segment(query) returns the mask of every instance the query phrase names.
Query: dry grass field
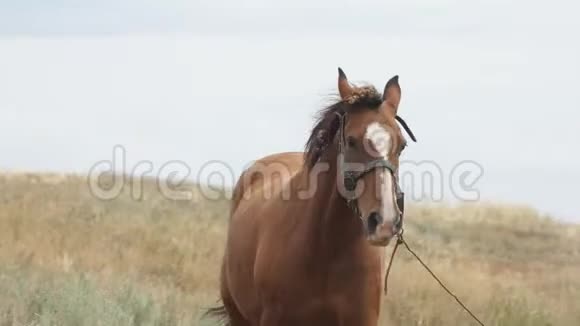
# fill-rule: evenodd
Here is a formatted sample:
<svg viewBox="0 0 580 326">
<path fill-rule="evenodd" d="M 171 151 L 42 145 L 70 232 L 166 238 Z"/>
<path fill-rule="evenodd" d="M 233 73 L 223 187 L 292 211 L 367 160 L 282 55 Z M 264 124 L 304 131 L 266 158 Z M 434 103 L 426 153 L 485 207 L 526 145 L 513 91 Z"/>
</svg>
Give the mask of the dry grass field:
<svg viewBox="0 0 580 326">
<path fill-rule="evenodd" d="M 164 325 L 216 325 L 215 321 L 198 319 L 204 308 L 213 305 L 217 297 L 217 279 L 227 220 L 228 203 L 226 199 L 215 201 L 202 200 L 194 188 L 195 199 L 190 201 L 171 201 L 160 195 L 152 181 L 148 182 L 142 199 L 134 199 L 127 193 L 112 201 L 101 201 L 90 195 L 83 177 L 73 176 L 0 173 L 0 326 L 23 325 Z M 481 204 L 454 207 L 417 205 L 409 207 L 406 222 L 406 239 L 454 291 L 489 325 L 580 325 L 580 227 L 557 222 L 524 207 L 510 207 Z M 474 325 L 408 253 L 401 249 L 391 273 L 389 297 L 385 299 L 383 325 Z"/>
</svg>

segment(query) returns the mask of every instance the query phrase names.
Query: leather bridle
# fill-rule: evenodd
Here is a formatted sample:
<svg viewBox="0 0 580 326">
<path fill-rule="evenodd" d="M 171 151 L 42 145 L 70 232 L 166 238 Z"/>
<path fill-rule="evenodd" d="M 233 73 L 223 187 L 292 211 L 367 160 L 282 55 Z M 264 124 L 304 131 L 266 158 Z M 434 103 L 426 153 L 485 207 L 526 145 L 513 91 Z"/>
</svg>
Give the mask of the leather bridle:
<svg viewBox="0 0 580 326">
<path fill-rule="evenodd" d="M 402 220 L 404 211 L 404 194 L 399 186 L 396 168 L 394 164 L 383 157 L 374 159 L 364 163 L 362 169 L 352 170 L 348 169 L 344 159 L 345 157 L 345 137 L 344 132 L 346 116 L 346 113 L 336 113 L 339 118 L 338 140 L 339 170 L 343 178 L 344 189 L 349 193 L 346 199 L 348 205 L 359 218 L 363 218 L 357 204 L 357 199 L 353 194 L 356 188 L 359 179 L 368 173 L 376 169 L 386 169 L 391 173 L 393 182 L 395 187 L 396 205 L 401 214 L 398 224 L 402 224 Z M 406 131 L 410 134 L 411 138 L 415 141 L 415 138 L 406 125 L 404 125 Z M 402 119 L 397 116 L 397 120 Z"/>
</svg>

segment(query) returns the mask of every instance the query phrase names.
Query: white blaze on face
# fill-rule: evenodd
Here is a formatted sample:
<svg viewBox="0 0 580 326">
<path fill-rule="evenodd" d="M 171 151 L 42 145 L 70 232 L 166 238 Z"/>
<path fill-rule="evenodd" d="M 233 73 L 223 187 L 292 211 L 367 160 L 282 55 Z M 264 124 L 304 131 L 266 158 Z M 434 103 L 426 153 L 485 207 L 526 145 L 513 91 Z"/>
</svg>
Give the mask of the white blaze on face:
<svg viewBox="0 0 580 326">
<path fill-rule="evenodd" d="M 382 169 L 377 171 L 381 182 L 380 194 L 381 198 L 381 214 L 383 218 L 383 222 L 394 223 L 398 217 L 398 211 L 394 197 L 393 177 L 389 170 Z M 387 130 L 378 122 L 374 122 L 369 124 L 366 130 L 365 137 L 373 146 L 367 150 L 375 151 L 370 154 L 382 156 L 385 160 L 389 160 L 388 154 L 390 151 L 392 145 L 391 136 Z"/>
</svg>

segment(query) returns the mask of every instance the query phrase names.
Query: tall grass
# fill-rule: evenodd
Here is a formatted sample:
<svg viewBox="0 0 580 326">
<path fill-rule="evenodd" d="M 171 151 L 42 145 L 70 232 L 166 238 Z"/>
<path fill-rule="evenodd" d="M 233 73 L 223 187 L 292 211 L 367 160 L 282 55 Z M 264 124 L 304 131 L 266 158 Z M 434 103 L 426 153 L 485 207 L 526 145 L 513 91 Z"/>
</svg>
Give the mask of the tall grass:
<svg viewBox="0 0 580 326">
<path fill-rule="evenodd" d="M 218 298 L 217 284 L 227 222 L 228 200 L 203 200 L 196 188 L 192 187 L 195 201 L 170 201 L 159 194 L 153 182 L 147 182 L 141 199 L 135 200 L 128 192 L 111 201 L 101 201 L 90 195 L 83 177 L 63 175 L 0 174 L 0 325 L 215 325 L 211 320 L 200 321 L 200 313 Z M 415 205 L 408 209 L 406 239 L 452 289 L 489 325 L 580 325 L 580 230 L 578 226 L 559 223 L 528 208 L 485 205 L 438 206 Z M 400 250 L 391 274 L 389 296 L 384 299 L 383 325 L 470 325 L 471 321 L 441 289 L 409 254 Z"/>
</svg>

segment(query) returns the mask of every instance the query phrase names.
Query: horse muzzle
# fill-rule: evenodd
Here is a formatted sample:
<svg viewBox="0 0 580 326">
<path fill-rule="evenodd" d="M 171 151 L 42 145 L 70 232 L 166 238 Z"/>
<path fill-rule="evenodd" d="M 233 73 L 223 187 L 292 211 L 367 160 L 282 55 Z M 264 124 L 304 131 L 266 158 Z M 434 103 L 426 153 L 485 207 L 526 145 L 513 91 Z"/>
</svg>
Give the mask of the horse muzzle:
<svg viewBox="0 0 580 326">
<path fill-rule="evenodd" d="M 372 212 L 367 218 L 363 218 L 363 222 L 367 239 L 372 245 L 380 246 L 384 246 L 388 245 L 391 239 L 400 232 L 402 225 L 402 214 L 400 214 L 394 219 L 390 221 L 385 221 L 379 212 Z"/>
</svg>

